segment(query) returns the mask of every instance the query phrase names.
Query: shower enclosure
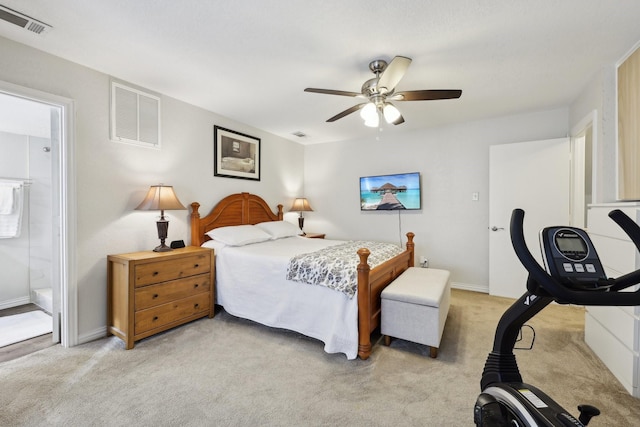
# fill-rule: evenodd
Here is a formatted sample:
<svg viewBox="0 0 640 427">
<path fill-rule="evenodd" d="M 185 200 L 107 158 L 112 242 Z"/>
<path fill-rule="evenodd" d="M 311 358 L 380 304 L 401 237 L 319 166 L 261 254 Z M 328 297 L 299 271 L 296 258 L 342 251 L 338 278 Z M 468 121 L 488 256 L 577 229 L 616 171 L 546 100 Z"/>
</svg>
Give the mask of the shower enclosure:
<svg viewBox="0 0 640 427">
<path fill-rule="evenodd" d="M 14 204 L 21 209 L 13 211 L 13 217 L 19 221 L 14 225 L 17 232 L 13 233 L 11 227 L 6 226 L 8 215 L 4 215 L 0 220 L 0 226 L 4 224 L 4 228 L 0 227 L 0 272 L 0 309 L 15 307 L 31 303 L 35 304 L 50 315 L 54 311 L 52 286 L 56 286 L 54 262 L 55 258 L 54 243 L 53 169 L 51 130 L 51 107 L 19 98 L 4 96 L 0 99 L 0 110 L 9 108 L 14 113 L 23 109 L 27 118 L 20 124 L 18 119 L 9 123 L 0 121 L 0 183 L 17 189 Z M 8 212 L 6 195 L 11 193 L 4 192 L 5 212 Z"/>
</svg>

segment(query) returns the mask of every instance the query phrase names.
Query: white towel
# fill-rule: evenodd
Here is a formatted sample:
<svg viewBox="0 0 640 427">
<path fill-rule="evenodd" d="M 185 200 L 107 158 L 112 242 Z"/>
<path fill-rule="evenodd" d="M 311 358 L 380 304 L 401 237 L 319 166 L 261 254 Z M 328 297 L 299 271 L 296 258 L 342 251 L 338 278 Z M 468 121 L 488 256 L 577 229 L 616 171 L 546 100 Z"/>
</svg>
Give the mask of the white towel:
<svg viewBox="0 0 640 427">
<path fill-rule="evenodd" d="M 22 183 L 17 183 L 17 187 L 11 188 L 12 196 L 12 211 L 8 214 L 0 214 L 0 238 L 13 238 L 20 237 L 22 217 L 23 195 L 23 188 Z M 6 188 L 1 184 L 5 184 L 0 182 L 0 188 Z"/>
<path fill-rule="evenodd" d="M 14 209 L 15 201 L 15 190 L 21 186 L 21 183 L 17 182 L 0 182 L 0 215 L 7 215 L 12 213 Z"/>
</svg>

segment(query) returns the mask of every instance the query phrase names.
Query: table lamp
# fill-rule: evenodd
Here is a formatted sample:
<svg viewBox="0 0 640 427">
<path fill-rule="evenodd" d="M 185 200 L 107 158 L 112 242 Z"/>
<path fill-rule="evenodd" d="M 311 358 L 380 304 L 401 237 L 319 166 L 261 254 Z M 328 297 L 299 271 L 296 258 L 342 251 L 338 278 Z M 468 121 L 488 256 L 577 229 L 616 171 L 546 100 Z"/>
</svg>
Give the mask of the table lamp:
<svg viewBox="0 0 640 427">
<path fill-rule="evenodd" d="M 186 209 L 177 198 L 172 186 L 160 184 L 151 186 L 143 201 L 134 209 L 139 210 L 161 210 L 161 217 L 157 222 L 158 238 L 162 241 L 160 245 L 152 250 L 156 252 L 163 252 L 173 250 L 164 243 L 168 233 L 168 220 L 164 219 L 164 210 L 184 210 Z"/>
<path fill-rule="evenodd" d="M 296 198 L 290 211 L 293 212 L 299 212 L 298 223 L 299 227 L 303 236 L 307 234 L 303 230 L 304 221 L 303 212 L 306 211 L 313 211 L 308 202 L 306 198 Z"/>
</svg>

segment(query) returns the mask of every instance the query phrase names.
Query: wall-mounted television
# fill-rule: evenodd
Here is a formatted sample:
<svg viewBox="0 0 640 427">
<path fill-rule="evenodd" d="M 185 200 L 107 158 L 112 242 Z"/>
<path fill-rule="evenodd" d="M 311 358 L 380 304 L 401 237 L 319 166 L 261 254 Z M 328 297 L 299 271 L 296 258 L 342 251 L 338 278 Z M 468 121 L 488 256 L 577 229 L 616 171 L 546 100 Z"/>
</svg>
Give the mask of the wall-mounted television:
<svg viewBox="0 0 640 427">
<path fill-rule="evenodd" d="M 363 177 L 360 178 L 360 203 L 362 211 L 389 210 L 417 210 L 421 209 L 421 198 L 420 175 L 417 171 L 412 173 L 405 173 Z"/>
</svg>

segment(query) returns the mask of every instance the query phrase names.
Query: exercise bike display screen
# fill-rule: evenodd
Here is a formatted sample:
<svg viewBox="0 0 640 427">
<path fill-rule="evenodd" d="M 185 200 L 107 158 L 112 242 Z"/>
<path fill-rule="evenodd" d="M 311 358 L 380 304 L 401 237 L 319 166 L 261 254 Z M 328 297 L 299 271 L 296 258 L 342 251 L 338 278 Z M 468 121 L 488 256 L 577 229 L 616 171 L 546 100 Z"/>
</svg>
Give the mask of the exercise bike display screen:
<svg viewBox="0 0 640 427">
<path fill-rule="evenodd" d="M 606 279 L 606 275 L 593 245 L 590 239 L 584 230 L 572 227 L 547 227 L 540 232 L 540 241 L 543 254 L 545 267 L 548 273 L 557 279 L 566 286 L 582 290 L 599 289 L 601 285 L 600 279 Z"/>
<path fill-rule="evenodd" d="M 554 238 L 555 245 L 563 256 L 572 261 L 581 261 L 588 257 L 588 248 L 586 243 L 581 236 L 580 236 L 572 230 L 563 229 L 556 231 Z"/>
</svg>

